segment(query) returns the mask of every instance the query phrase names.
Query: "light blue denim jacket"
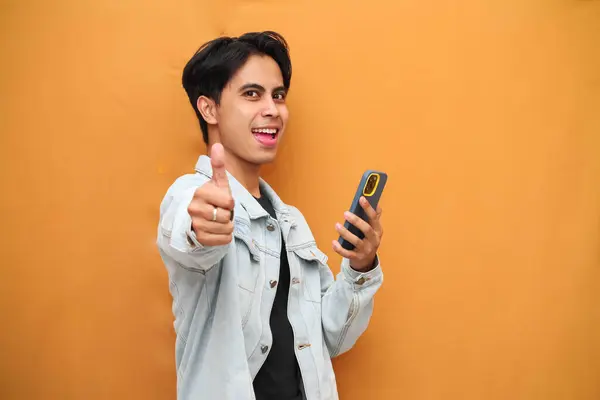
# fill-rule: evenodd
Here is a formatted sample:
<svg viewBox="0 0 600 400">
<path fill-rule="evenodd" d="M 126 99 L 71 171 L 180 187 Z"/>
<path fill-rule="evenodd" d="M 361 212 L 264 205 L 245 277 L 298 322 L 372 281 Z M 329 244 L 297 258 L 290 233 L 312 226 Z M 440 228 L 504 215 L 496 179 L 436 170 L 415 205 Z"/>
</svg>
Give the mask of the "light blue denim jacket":
<svg viewBox="0 0 600 400">
<path fill-rule="evenodd" d="M 294 334 L 296 355 L 302 376 L 304 397 L 308 400 L 338 399 L 336 384 L 331 358 L 349 350 L 367 327 L 373 308 L 373 297 L 384 280 L 380 265 L 368 272 L 360 273 L 350 268 L 348 259 L 343 259 L 340 272 L 335 280 L 327 264 L 327 257 L 317 246 L 305 219 L 297 209 L 283 203 L 267 183 L 261 180 L 261 187 L 273 204 L 278 220 L 272 219 L 248 191 L 228 173 L 228 177 L 235 203 L 234 238 L 229 245 L 205 248 L 194 237 L 187 208 L 196 189 L 211 179 L 212 171 L 209 158 L 201 155 L 196 166 L 196 173 L 182 176 L 169 188 L 161 205 L 157 244 L 169 276 L 176 341 L 177 399 L 182 400 L 246 400 L 255 399 L 252 382 L 268 354 L 272 341 L 269 318 L 276 291 L 279 272 L 282 234 L 286 244 L 291 278 L 288 306 L 288 315 Z"/>
</svg>

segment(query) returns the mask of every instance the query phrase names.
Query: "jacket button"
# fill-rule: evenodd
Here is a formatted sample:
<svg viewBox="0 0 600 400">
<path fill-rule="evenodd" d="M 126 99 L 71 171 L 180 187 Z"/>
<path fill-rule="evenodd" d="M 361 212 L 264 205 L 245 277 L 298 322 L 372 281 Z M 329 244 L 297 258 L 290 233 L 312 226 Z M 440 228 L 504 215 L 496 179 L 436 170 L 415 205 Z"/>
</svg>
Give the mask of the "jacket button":
<svg viewBox="0 0 600 400">
<path fill-rule="evenodd" d="M 271 280 L 270 283 L 270 287 L 273 288 L 277 285 L 277 281 L 275 280 Z"/>
<path fill-rule="evenodd" d="M 296 277 L 293 277 L 291 283 L 293 284 L 297 284 L 301 281 Z"/>
<path fill-rule="evenodd" d="M 271 232 L 275 230 L 275 227 L 273 225 L 269 224 L 268 226 L 267 224 L 267 230 Z"/>
<path fill-rule="evenodd" d="M 261 352 L 264 354 L 268 351 L 269 347 L 265 345 L 262 345 L 261 348 Z"/>
<path fill-rule="evenodd" d="M 356 284 L 361 285 L 363 285 L 365 283 L 366 279 L 364 277 L 360 277 L 356 282 Z"/>
</svg>

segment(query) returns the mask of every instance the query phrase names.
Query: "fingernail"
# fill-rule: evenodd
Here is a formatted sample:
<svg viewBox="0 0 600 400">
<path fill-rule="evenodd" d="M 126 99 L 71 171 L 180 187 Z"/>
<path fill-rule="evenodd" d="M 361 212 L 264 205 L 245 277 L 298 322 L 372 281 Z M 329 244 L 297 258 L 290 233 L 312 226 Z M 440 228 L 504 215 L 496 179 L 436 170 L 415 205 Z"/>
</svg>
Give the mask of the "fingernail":
<svg viewBox="0 0 600 400">
<path fill-rule="evenodd" d="M 341 229 L 341 224 L 337 223 L 335 225 L 336 229 Z"/>
<path fill-rule="evenodd" d="M 346 212 L 348 211 L 344 212 L 344 216 L 345 218 L 349 218 L 351 214 L 349 213 L 351 212 Z"/>
</svg>

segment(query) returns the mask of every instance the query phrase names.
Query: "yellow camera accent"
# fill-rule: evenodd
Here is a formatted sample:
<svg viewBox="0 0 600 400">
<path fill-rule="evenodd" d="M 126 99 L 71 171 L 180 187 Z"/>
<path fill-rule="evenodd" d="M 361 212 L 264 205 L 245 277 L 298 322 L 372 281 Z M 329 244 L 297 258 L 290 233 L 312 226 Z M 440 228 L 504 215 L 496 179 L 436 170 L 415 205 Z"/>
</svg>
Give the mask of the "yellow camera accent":
<svg viewBox="0 0 600 400">
<path fill-rule="evenodd" d="M 372 196 L 375 192 L 378 186 L 380 179 L 380 175 L 376 173 L 371 173 L 367 179 L 365 185 L 363 189 L 363 195 L 367 197 Z M 371 180 L 372 177 L 376 177 L 374 185 Z"/>
</svg>

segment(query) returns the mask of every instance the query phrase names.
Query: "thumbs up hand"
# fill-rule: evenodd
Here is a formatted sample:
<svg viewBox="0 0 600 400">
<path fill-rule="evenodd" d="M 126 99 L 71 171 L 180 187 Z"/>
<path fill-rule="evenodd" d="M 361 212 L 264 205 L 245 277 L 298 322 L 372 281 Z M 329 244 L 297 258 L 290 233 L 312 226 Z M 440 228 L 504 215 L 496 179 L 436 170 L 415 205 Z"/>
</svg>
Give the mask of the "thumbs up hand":
<svg viewBox="0 0 600 400">
<path fill-rule="evenodd" d="M 188 212 L 192 220 L 192 228 L 199 243 L 205 246 L 213 246 L 224 245 L 230 243 L 232 239 L 233 227 L 233 215 L 234 201 L 231 192 L 225 168 L 225 155 L 223 146 L 218 143 L 212 146 L 210 155 L 213 172 L 211 180 L 207 182 L 196 190 L 193 198 L 188 207 Z"/>
</svg>

